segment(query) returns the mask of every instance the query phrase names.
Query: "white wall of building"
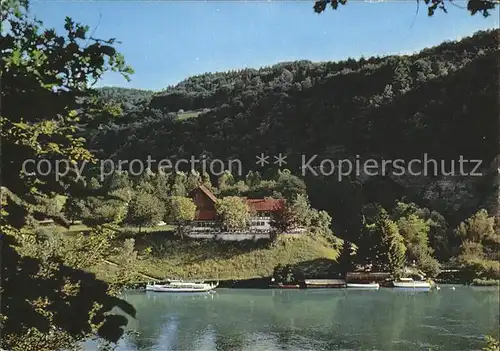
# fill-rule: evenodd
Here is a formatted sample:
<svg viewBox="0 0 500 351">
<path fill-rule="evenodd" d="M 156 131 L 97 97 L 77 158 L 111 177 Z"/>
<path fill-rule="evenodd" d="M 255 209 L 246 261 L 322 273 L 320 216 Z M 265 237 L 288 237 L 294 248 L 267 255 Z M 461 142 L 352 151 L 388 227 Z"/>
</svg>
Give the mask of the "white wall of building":
<svg viewBox="0 0 500 351">
<path fill-rule="evenodd" d="M 250 231 L 269 231 L 272 229 L 271 225 L 271 221 L 270 217 L 253 217 L 250 221 Z M 196 232 L 209 232 L 220 231 L 217 227 L 217 223 L 214 221 L 194 221 L 191 227 L 191 231 Z"/>
<path fill-rule="evenodd" d="M 217 223 L 214 221 L 194 221 L 191 226 L 190 231 L 195 232 L 218 232 L 219 230 L 217 227 Z"/>
<path fill-rule="evenodd" d="M 226 241 L 237 241 L 248 240 L 269 239 L 271 234 L 267 233 L 250 233 L 252 232 L 244 233 L 233 233 L 229 232 L 225 233 L 209 233 L 191 232 L 186 236 L 196 239 L 218 239 Z"/>
<path fill-rule="evenodd" d="M 268 231 L 272 229 L 271 224 L 270 217 L 253 217 L 250 222 L 250 228 L 251 230 L 255 230 Z"/>
<path fill-rule="evenodd" d="M 195 239 L 215 239 L 227 241 L 257 240 L 262 239 L 270 239 L 270 232 L 265 233 L 248 231 L 249 232 L 221 232 L 217 233 L 203 232 L 192 232 L 185 235 L 189 237 Z M 294 232 L 292 233 L 284 233 L 281 235 L 285 235 L 288 237 L 300 237 L 304 233 Z"/>
</svg>

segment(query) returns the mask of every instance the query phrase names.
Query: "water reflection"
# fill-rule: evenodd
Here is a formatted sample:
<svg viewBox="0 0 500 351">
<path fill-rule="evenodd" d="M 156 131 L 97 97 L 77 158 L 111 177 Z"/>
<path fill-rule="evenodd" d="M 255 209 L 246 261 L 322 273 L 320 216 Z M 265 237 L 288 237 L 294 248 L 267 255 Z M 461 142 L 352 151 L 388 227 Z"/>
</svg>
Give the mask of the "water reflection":
<svg viewBox="0 0 500 351">
<path fill-rule="evenodd" d="M 129 335 L 120 344 L 118 350 L 275 350 L 281 349 L 294 350 L 308 349 L 321 350 L 343 349 L 414 350 L 430 349 L 435 350 L 466 350 L 482 348 L 482 334 L 495 334 L 499 322 L 498 299 L 498 289 L 474 289 L 460 286 L 455 290 L 443 287 L 441 291 L 420 292 L 383 289 L 376 291 L 367 291 L 340 289 L 322 290 L 237 290 L 221 289 L 211 295 L 193 295 L 128 292 L 124 298 L 137 309 L 137 319 L 130 321 L 129 329 L 137 331 L 137 335 Z"/>
</svg>

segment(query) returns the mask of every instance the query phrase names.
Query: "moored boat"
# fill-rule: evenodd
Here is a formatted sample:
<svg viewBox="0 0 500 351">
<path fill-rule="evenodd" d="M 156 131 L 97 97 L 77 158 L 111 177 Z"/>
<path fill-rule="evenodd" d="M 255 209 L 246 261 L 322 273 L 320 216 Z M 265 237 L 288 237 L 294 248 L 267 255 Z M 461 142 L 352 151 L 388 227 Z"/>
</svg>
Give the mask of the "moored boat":
<svg viewBox="0 0 500 351">
<path fill-rule="evenodd" d="M 175 280 L 167 279 L 166 282 L 166 284 L 156 283 L 158 282 L 154 281 L 151 283 L 146 284 L 145 290 L 148 291 L 154 291 L 156 288 L 171 284 L 171 283 L 182 282 L 181 280 Z"/>
<path fill-rule="evenodd" d="M 346 283 L 345 280 L 341 279 L 307 279 L 301 284 L 307 288 L 342 288 L 346 287 Z"/>
<path fill-rule="evenodd" d="M 279 283 L 277 284 L 273 284 L 269 285 L 269 288 L 280 289 L 299 289 L 300 287 L 300 285 L 298 284 L 283 284 Z"/>
<path fill-rule="evenodd" d="M 380 285 L 377 283 L 347 283 L 347 288 L 366 289 L 375 289 L 375 290 L 380 288 Z"/>
<path fill-rule="evenodd" d="M 146 291 L 159 292 L 181 293 L 186 292 L 192 293 L 195 292 L 209 292 L 217 287 L 218 284 L 210 284 L 202 282 L 187 282 L 176 280 L 174 281 L 170 281 L 166 284 L 150 284 L 146 285 Z"/>
<path fill-rule="evenodd" d="M 429 282 L 425 281 L 415 281 L 411 278 L 402 278 L 398 280 L 400 281 L 394 281 L 393 283 L 393 287 L 397 288 L 416 289 L 422 289 L 429 290 L 431 289 L 431 285 Z"/>
</svg>

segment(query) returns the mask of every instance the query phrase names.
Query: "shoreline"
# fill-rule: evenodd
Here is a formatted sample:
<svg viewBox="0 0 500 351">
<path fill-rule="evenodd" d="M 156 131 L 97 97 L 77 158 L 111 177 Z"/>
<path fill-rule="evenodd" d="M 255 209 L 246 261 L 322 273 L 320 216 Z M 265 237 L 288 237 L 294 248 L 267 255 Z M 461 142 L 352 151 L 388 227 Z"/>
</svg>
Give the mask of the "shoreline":
<svg viewBox="0 0 500 351">
<path fill-rule="evenodd" d="M 220 280 L 217 288 L 230 289 L 250 289 L 261 290 L 265 289 L 274 290 L 307 290 L 330 289 L 352 289 L 345 286 L 331 287 L 307 287 L 299 283 L 295 283 L 282 287 L 276 286 L 276 283 L 271 281 L 270 277 L 264 277 L 260 278 L 256 278 L 240 280 Z M 493 287 L 495 286 L 500 287 L 500 281 L 492 282 L 488 282 L 488 284 L 477 284 L 464 282 L 437 280 L 431 280 L 431 290 L 432 290 L 441 285 L 455 285 L 481 287 Z M 123 290 L 144 290 L 146 284 L 145 282 L 129 284 L 123 287 Z M 391 285 L 391 281 L 384 284 L 380 284 L 380 288 L 395 288 Z M 203 280 L 201 279 L 191 279 L 194 280 Z M 292 285 L 298 285 L 296 287 Z"/>
</svg>

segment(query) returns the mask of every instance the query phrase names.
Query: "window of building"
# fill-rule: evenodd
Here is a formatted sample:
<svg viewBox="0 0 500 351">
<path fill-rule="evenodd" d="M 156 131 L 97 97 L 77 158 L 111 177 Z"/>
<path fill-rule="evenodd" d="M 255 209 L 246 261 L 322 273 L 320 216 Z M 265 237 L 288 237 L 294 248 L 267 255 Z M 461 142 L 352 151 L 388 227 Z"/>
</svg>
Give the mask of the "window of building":
<svg viewBox="0 0 500 351">
<path fill-rule="evenodd" d="M 264 221 L 253 221 L 251 225 L 254 226 L 265 226 L 266 224 L 266 222 Z"/>
</svg>

